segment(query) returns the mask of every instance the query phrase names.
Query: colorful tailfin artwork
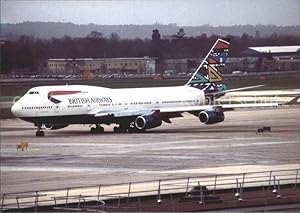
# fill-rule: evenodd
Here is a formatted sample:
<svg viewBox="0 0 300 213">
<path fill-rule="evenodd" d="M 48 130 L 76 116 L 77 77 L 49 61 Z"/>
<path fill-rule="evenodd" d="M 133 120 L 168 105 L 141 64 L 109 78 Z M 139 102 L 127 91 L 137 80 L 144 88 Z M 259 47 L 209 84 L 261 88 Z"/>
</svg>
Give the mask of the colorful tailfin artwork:
<svg viewBox="0 0 300 213">
<path fill-rule="evenodd" d="M 226 90 L 226 86 L 221 83 L 222 79 L 222 74 L 226 61 L 229 49 L 229 42 L 221 39 L 218 39 L 202 62 L 186 85 L 190 86 L 195 87 L 202 90 L 206 93 L 221 92 Z"/>
</svg>

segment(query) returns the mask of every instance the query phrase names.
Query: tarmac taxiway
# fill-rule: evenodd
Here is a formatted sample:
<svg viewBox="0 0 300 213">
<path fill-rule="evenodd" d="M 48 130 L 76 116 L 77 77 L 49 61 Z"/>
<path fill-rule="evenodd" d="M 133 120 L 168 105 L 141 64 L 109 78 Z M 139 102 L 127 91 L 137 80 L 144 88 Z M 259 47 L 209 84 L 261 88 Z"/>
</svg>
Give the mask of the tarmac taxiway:
<svg viewBox="0 0 300 213">
<path fill-rule="evenodd" d="M 64 129 L 54 131 L 48 130 L 45 137 L 35 137 L 35 129 L 32 124 L 24 122 L 18 119 L 11 119 L 1 120 L 1 194 L 5 193 L 49 189 L 97 184 L 109 184 L 160 179 L 174 177 L 185 177 L 192 175 L 230 173 L 263 170 L 300 168 L 300 107 L 282 107 L 277 109 L 245 110 L 226 112 L 224 122 L 213 125 L 205 125 L 199 122 L 198 118 L 186 113 L 183 118 L 172 119 L 173 124 L 166 124 L 142 134 L 114 134 L 112 130 L 113 126 L 105 126 L 106 133 L 97 135 L 89 134 L 89 125 L 72 125 Z M 273 131 L 260 135 L 256 135 L 256 129 L 269 125 Z M 29 145 L 28 150 L 16 151 L 16 144 L 28 141 Z"/>
</svg>

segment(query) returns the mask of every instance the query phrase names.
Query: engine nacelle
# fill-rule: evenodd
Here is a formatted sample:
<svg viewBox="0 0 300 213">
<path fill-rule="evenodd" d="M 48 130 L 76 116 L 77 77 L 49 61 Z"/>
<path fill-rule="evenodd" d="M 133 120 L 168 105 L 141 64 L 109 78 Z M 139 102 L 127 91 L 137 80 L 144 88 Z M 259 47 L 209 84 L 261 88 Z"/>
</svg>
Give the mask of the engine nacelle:
<svg viewBox="0 0 300 213">
<path fill-rule="evenodd" d="M 47 127 L 45 128 L 48 128 L 52 130 L 55 130 L 64 128 L 68 126 L 67 124 L 59 124 L 55 125 L 49 124 L 44 125 Z"/>
<path fill-rule="evenodd" d="M 137 129 L 141 130 L 154 128 L 162 125 L 162 120 L 156 118 L 152 115 L 141 115 L 143 116 L 138 116 L 135 121 L 135 125 Z"/>
<path fill-rule="evenodd" d="M 198 116 L 200 121 L 205 124 L 213 124 L 218 123 L 224 121 L 224 114 L 223 112 L 209 111 L 201 111 Z"/>
</svg>

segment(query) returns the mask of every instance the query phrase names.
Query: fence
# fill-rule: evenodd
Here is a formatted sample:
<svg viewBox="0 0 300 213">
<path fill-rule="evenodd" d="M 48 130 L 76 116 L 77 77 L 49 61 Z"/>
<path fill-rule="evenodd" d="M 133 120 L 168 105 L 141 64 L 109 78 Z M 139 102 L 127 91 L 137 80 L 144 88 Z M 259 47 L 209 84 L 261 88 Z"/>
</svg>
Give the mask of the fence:
<svg viewBox="0 0 300 213">
<path fill-rule="evenodd" d="M 101 210 L 105 208 L 105 202 L 109 202 L 109 200 L 117 200 L 117 207 L 119 207 L 121 200 L 139 199 L 146 196 L 156 196 L 158 204 L 162 201 L 162 197 L 170 195 L 172 200 L 174 195 L 181 193 L 187 197 L 192 189 L 198 186 L 199 194 L 199 201 L 203 203 L 204 189 L 208 190 L 213 194 L 220 190 L 232 190 L 237 198 L 242 200 L 242 195 L 245 188 L 258 187 L 262 187 L 266 190 L 275 192 L 279 192 L 281 185 L 289 185 L 296 188 L 300 178 L 299 169 L 292 170 L 283 170 L 245 173 L 229 174 L 202 176 L 161 180 L 144 182 L 134 182 L 110 185 L 98 185 L 60 189 L 33 191 L 14 193 L 1 194 L 1 211 L 7 210 L 31 208 L 36 212 L 41 208 L 47 206 L 53 206 L 57 209 L 63 209 L 67 210 L 72 207 L 73 211 L 75 206 L 79 209 L 84 208 L 86 211 L 90 206 L 87 204 L 94 203 L 93 207 L 97 210 Z"/>
</svg>

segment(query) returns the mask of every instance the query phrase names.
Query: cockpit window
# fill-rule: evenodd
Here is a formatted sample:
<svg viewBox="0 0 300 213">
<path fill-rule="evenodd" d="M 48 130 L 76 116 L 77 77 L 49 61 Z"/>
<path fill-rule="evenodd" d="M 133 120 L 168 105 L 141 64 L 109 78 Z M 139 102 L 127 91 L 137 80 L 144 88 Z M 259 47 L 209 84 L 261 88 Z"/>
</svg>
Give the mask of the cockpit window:
<svg viewBox="0 0 300 213">
<path fill-rule="evenodd" d="M 31 91 L 29 92 L 30 96 L 32 94 L 39 94 L 39 92 L 35 91 Z"/>
</svg>

